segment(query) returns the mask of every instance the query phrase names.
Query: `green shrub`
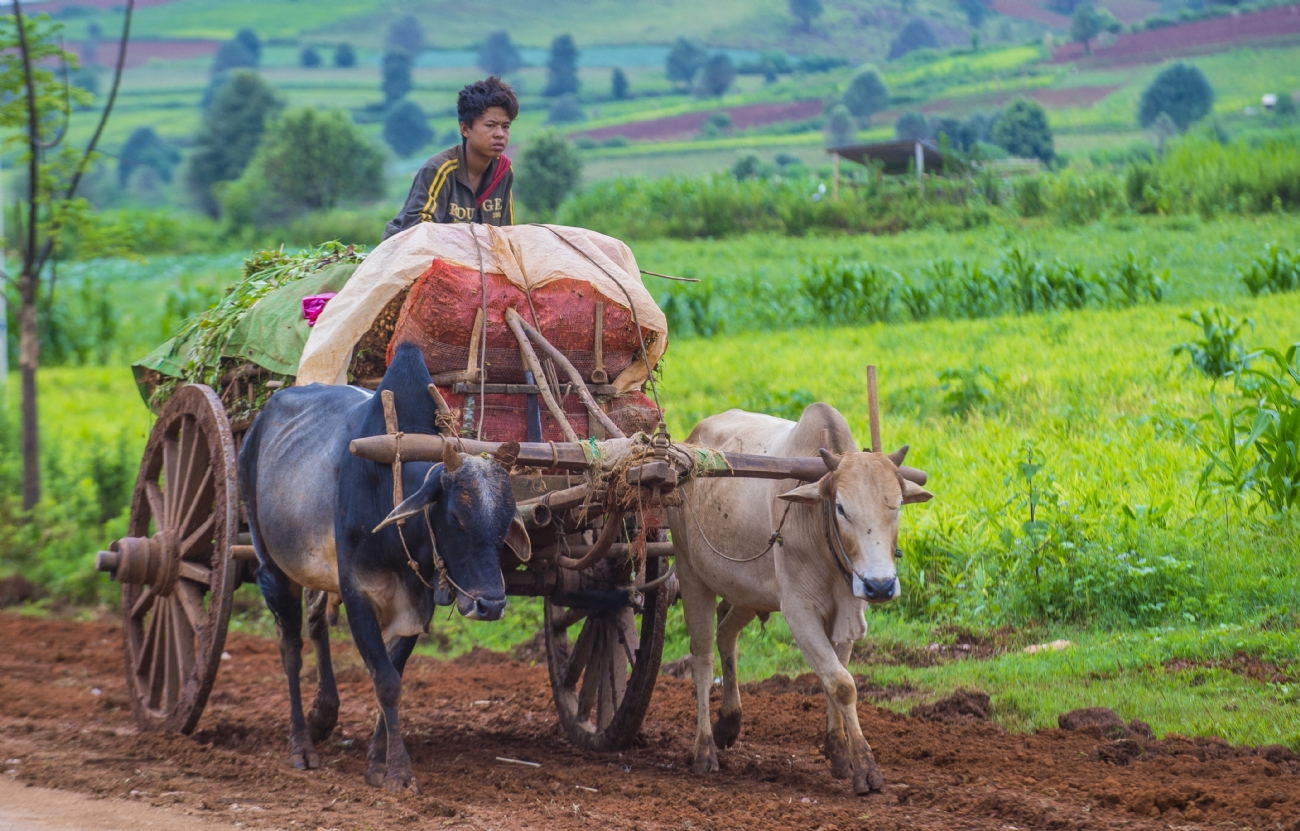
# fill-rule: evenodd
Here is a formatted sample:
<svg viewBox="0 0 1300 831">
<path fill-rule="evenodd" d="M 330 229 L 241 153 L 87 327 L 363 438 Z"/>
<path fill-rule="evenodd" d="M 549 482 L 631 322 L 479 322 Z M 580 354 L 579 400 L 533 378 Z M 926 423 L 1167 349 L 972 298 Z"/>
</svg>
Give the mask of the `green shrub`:
<svg viewBox="0 0 1300 831">
<path fill-rule="evenodd" d="M 1103 286 L 1109 302 L 1118 307 L 1127 307 L 1146 302 L 1161 302 L 1168 282 L 1168 269 L 1157 273 L 1154 268 L 1154 261 L 1149 259 L 1144 263 L 1139 260 L 1135 251 L 1129 249 L 1126 253 L 1115 258 L 1111 273 L 1105 275 Z"/>
<path fill-rule="evenodd" d="M 1207 377 L 1218 379 L 1240 372 L 1246 365 L 1249 359 L 1244 346 L 1239 339 L 1241 333 L 1247 326 L 1254 327 L 1254 322 L 1248 318 L 1240 322 L 1232 316 L 1225 316 L 1221 310 L 1213 306 L 1208 309 L 1179 315 L 1179 319 L 1188 321 L 1202 329 L 1202 338 L 1177 344 L 1171 352 L 1175 356 L 1186 353 L 1194 367 Z"/>
<path fill-rule="evenodd" d="M 1254 257 L 1248 265 L 1239 272 L 1240 279 L 1252 295 L 1269 294 L 1288 292 L 1300 289 L 1300 252 L 1293 256 L 1275 242 L 1267 244 L 1264 255 Z"/>
<path fill-rule="evenodd" d="M 1041 216 L 1047 212 L 1047 205 L 1042 184 L 1042 180 L 1038 177 L 1021 177 L 1012 182 L 1013 200 L 1017 213 L 1025 217 L 1034 217 Z"/>
<path fill-rule="evenodd" d="M 818 319 L 829 324 L 843 324 L 882 322 L 889 318 L 891 307 L 897 295 L 901 279 L 895 271 L 869 264 L 846 264 L 839 257 L 824 263 L 814 263 L 801 280 L 800 289 L 809 302 Z"/>
</svg>

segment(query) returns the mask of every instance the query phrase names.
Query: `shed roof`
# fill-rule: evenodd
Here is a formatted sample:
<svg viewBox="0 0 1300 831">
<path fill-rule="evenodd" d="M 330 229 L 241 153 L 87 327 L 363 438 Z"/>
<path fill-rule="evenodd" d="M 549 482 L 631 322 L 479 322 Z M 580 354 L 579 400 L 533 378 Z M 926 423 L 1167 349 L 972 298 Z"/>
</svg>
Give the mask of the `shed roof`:
<svg viewBox="0 0 1300 831">
<path fill-rule="evenodd" d="M 941 151 L 932 141 L 924 139 L 849 145 L 827 148 L 827 152 L 857 163 L 866 165 L 873 159 L 882 162 L 884 172 L 891 174 L 903 174 L 913 172 L 915 168 L 916 146 L 921 145 L 924 156 L 924 166 L 926 170 L 942 170 L 945 165 L 945 158 Z"/>
</svg>

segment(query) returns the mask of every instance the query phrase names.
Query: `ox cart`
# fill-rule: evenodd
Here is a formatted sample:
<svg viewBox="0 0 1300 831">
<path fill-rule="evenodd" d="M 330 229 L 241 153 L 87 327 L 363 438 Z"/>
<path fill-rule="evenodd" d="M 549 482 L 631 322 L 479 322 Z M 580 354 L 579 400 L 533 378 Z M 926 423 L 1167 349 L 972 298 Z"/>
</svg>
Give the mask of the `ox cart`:
<svg viewBox="0 0 1300 831">
<path fill-rule="evenodd" d="M 461 453 L 490 455 L 510 469 L 519 513 L 529 532 L 532 554 L 523 560 L 508 548 L 500 555 L 507 595 L 544 598 L 544 646 L 556 710 L 566 734 L 575 745 L 601 751 L 625 747 L 634 739 L 647 710 L 659 670 L 668 610 L 677 595 L 664 509 L 672 504 L 679 484 L 692 477 L 733 476 L 816 481 L 828 472 L 823 458 L 784 458 L 719 453 L 672 442 L 662 420 L 650 431 L 627 436 L 607 415 L 614 393 L 600 359 L 600 311 L 597 315 L 596 369 L 581 370 L 512 309 L 503 318 L 516 340 L 527 383 L 491 383 L 474 363 L 451 378 L 435 377 L 429 391 L 438 405 L 441 434 L 400 434 L 390 410 L 388 434 L 353 440 L 351 453 L 382 464 L 439 460 L 448 441 Z M 238 486 L 237 457 L 259 402 L 289 381 L 252 364 L 235 364 L 214 384 L 182 383 L 170 390 L 147 440 L 133 494 L 127 535 L 97 554 L 96 567 L 121 583 L 125 667 L 131 704 L 140 729 L 190 732 L 196 728 L 220 668 L 235 589 L 253 580 L 257 562 Z M 540 439 L 540 402 L 568 440 L 490 441 L 475 439 L 473 430 L 458 430 L 476 395 L 516 395 L 530 404 L 528 438 Z M 589 436 L 578 440 L 560 399 L 577 397 L 586 411 Z M 438 385 L 466 397 L 453 409 Z M 354 384 L 373 387 L 377 379 L 355 378 Z M 873 446 L 880 448 L 873 416 Z"/>
</svg>

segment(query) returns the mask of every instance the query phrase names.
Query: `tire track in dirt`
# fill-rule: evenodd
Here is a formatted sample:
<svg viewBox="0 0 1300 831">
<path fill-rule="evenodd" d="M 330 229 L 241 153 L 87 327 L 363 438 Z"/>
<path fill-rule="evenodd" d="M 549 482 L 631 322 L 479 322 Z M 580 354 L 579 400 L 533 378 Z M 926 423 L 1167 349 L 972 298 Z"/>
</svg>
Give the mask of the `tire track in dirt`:
<svg viewBox="0 0 1300 831">
<path fill-rule="evenodd" d="M 394 828 L 407 824 L 483 828 L 690 828 L 1085 829 L 1235 826 L 1300 831 L 1300 759 L 1283 748 L 1234 748 L 1216 740 L 1108 738 L 1097 728 L 1015 735 L 966 715 L 967 725 L 915 719 L 862 703 L 860 719 L 886 777 L 884 793 L 861 799 L 832 777 L 819 749 L 825 722 L 825 705 L 809 675 L 783 684 L 750 684 L 744 697 L 745 726 L 738 746 L 721 754 L 722 773 L 702 779 L 689 774 L 694 718 L 693 696 L 688 681 L 662 677 L 637 746 L 621 753 L 583 753 L 565 742 L 554 715 L 545 670 L 482 651 L 447 663 L 416 656 L 409 665 L 401 712 L 422 794 L 393 794 L 364 785 L 365 749 L 375 710 L 368 677 L 351 645 L 335 646 L 343 704 L 339 730 L 320 746 L 324 768 L 298 772 L 287 766 L 287 695 L 275 642 L 234 633 L 203 720 L 193 737 L 137 733 L 125 695 L 117 624 L 45 620 L 2 614 L 0 623 L 0 738 L 6 774 L 23 782 L 168 808 L 173 812 L 256 828 Z M 539 762 L 540 768 L 498 762 L 497 756 Z"/>
</svg>

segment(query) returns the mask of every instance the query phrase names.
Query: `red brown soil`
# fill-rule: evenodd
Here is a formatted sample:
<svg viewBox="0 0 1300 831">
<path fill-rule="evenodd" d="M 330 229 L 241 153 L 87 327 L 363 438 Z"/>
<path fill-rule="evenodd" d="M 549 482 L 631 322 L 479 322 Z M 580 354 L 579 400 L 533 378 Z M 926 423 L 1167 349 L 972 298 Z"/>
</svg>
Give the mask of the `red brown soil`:
<svg viewBox="0 0 1300 831">
<path fill-rule="evenodd" d="M 1085 57 L 1082 44 L 1066 44 L 1053 52 L 1052 63 L 1078 62 L 1092 66 L 1113 65 L 1126 65 L 1157 62 L 1169 57 L 1211 51 L 1227 46 L 1244 44 L 1261 45 L 1293 41 L 1300 35 L 1300 5 L 1287 5 L 1259 12 L 1200 21 L 1178 26 L 1121 35 L 1108 45 L 1094 46 L 1091 57 Z"/>
<path fill-rule="evenodd" d="M 1164 662 L 1163 666 L 1169 672 L 1192 671 L 1199 669 L 1221 669 L 1258 682 L 1279 684 L 1300 682 L 1300 667 L 1293 661 L 1270 662 L 1245 652 L 1238 652 L 1230 658 L 1194 661 L 1186 659 L 1174 659 Z"/>
<path fill-rule="evenodd" d="M 316 772 L 295 771 L 286 764 L 287 696 L 275 642 L 234 633 L 205 714 L 194 737 L 138 733 L 124 697 L 118 625 L 0 616 L 0 752 L 19 781 L 157 806 L 253 828 L 470 827 L 474 828 L 921 829 L 1251 827 L 1300 831 L 1300 759 L 1283 748 L 1234 748 L 1216 740 L 1107 738 L 1098 730 L 1050 730 L 1016 736 L 982 720 L 967 700 L 965 725 L 911 718 L 863 703 L 859 715 L 887 780 L 883 793 L 861 799 L 832 778 L 818 747 L 825 724 L 824 700 L 807 678 L 748 685 L 744 698 L 746 726 L 737 747 L 721 753 L 722 773 L 703 779 L 689 774 L 695 706 L 688 681 L 661 677 L 638 747 L 621 753 L 583 752 L 567 744 L 556 723 L 545 669 L 483 651 L 450 663 L 415 657 L 408 667 L 403 707 L 405 732 L 423 795 L 393 794 L 363 784 L 365 744 L 374 718 L 373 694 L 356 652 L 346 644 L 335 649 L 343 701 L 339 730 L 319 747 L 326 765 Z M 497 756 L 539 762 L 538 769 L 499 761 Z"/>
<path fill-rule="evenodd" d="M 690 113 L 570 133 L 571 138 L 585 137 L 600 140 L 621 136 L 632 141 L 666 141 L 690 138 L 697 135 L 710 116 L 720 112 L 728 114 L 732 120 L 732 129 L 741 130 L 787 121 L 798 121 L 814 118 L 822 114 L 824 105 L 820 100 L 757 104 Z"/>
</svg>

